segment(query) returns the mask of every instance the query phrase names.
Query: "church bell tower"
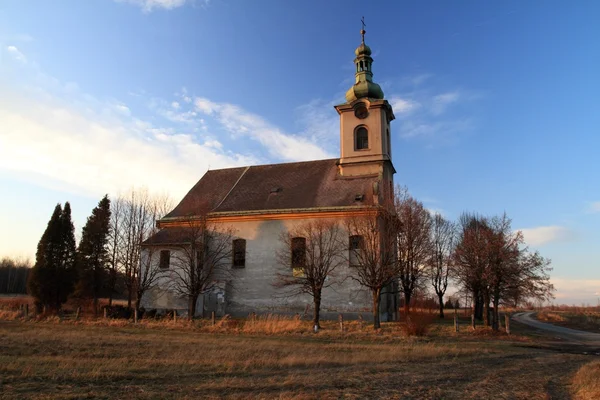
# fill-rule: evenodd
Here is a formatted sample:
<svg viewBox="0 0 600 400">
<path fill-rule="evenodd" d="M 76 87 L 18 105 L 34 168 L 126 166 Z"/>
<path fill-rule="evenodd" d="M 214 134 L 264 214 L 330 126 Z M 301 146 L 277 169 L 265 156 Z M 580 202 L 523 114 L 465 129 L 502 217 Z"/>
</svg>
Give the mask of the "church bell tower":
<svg viewBox="0 0 600 400">
<path fill-rule="evenodd" d="M 384 98 L 383 92 L 379 85 L 373 81 L 371 49 L 364 42 L 365 29 L 361 29 L 362 42 L 355 51 L 355 84 L 345 93 L 346 102 L 335 107 L 340 117 L 340 145 L 341 155 L 338 163 L 340 175 L 348 178 L 370 176 L 379 176 L 380 185 L 387 189 L 393 187 L 393 175 L 396 171 L 393 166 L 392 161 L 390 122 L 395 119 L 391 105 Z"/>
</svg>

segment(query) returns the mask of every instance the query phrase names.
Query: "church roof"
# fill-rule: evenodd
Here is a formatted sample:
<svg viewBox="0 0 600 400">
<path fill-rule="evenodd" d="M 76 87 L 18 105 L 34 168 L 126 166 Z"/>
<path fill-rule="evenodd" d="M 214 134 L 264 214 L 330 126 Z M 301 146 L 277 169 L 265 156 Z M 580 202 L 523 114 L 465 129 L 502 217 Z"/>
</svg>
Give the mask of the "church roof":
<svg viewBox="0 0 600 400">
<path fill-rule="evenodd" d="M 373 205 L 373 183 L 378 180 L 378 176 L 343 177 L 339 175 L 337 166 L 338 158 L 314 161 L 287 163 L 212 170 L 208 171 L 196 184 L 181 201 L 164 219 L 187 217 L 204 213 L 237 213 L 265 211 L 265 213 L 281 210 L 288 210 L 366 206 Z"/>
</svg>

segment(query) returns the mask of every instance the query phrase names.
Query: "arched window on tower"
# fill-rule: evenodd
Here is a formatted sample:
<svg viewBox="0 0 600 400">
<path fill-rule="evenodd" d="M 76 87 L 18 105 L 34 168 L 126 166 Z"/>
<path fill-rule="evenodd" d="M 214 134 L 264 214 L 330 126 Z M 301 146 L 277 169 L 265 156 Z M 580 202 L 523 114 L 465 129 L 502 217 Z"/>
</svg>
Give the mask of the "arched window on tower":
<svg viewBox="0 0 600 400">
<path fill-rule="evenodd" d="M 388 127 L 386 130 L 387 148 L 388 156 L 391 157 L 391 142 L 390 131 Z"/>
<path fill-rule="evenodd" d="M 355 150 L 360 150 L 367 149 L 369 148 L 368 137 L 368 133 L 367 129 L 363 126 L 361 126 L 356 129 L 355 134 Z"/>
</svg>

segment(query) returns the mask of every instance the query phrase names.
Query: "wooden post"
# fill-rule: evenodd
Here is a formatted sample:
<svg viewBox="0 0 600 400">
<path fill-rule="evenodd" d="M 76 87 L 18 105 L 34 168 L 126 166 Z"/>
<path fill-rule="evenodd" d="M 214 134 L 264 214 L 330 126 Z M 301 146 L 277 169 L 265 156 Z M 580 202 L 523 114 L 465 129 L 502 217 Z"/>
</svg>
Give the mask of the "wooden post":
<svg viewBox="0 0 600 400">
<path fill-rule="evenodd" d="M 342 332 L 344 331 L 343 320 L 343 316 L 340 312 L 339 317 L 339 321 L 340 331 Z"/>
<path fill-rule="evenodd" d="M 475 317 L 474 312 L 471 316 L 471 325 L 473 330 L 475 330 L 476 326 L 475 321 Z"/>
<path fill-rule="evenodd" d="M 509 336 L 510 334 L 510 316 L 507 312 L 505 315 L 505 326 L 506 332 Z"/>
<path fill-rule="evenodd" d="M 177 310 L 174 309 L 173 312 L 173 321 L 176 322 L 177 322 Z"/>
<path fill-rule="evenodd" d="M 108 316 L 107 311 L 107 307 L 104 307 L 103 310 L 103 317 L 105 320 Z"/>
<path fill-rule="evenodd" d="M 29 304 L 25 304 L 25 317 L 27 318 L 29 315 Z"/>
<path fill-rule="evenodd" d="M 46 313 L 46 305 L 44 305 L 42 309 L 42 314 L 45 315 Z"/>
<path fill-rule="evenodd" d="M 134 310 L 134 323 L 136 324 L 138 323 L 139 313 L 138 315 L 138 310 L 136 307 Z"/>
<path fill-rule="evenodd" d="M 215 312 L 213 311 L 212 310 L 211 315 L 212 325 L 214 326 L 216 324 L 215 317 Z"/>
<path fill-rule="evenodd" d="M 80 316 L 81 307 L 77 307 L 75 318 L 76 321 L 78 321 Z"/>
<path fill-rule="evenodd" d="M 458 316 L 456 308 L 455 309 L 454 316 L 454 320 L 455 332 L 458 333 L 459 331 L 459 325 Z"/>
</svg>

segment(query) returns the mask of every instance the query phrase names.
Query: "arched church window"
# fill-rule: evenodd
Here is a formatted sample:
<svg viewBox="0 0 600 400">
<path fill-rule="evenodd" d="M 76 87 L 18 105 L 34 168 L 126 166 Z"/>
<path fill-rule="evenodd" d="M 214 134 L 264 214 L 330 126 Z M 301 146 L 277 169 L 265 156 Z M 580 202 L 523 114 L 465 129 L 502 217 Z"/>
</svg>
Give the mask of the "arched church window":
<svg viewBox="0 0 600 400">
<path fill-rule="evenodd" d="M 358 150 L 367 149 L 369 148 L 368 137 L 368 133 L 367 129 L 363 126 L 356 128 L 355 135 L 355 149 Z"/>
<path fill-rule="evenodd" d="M 388 154 L 391 158 L 391 140 L 389 128 L 387 128 L 386 130 L 387 146 Z"/>
<path fill-rule="evenodd" d="M 357 267 L 361 265 L 363 258 L 364 244 L 364 240 L 363 236 L 359 235 L 353 235 L 349 237 L 349 263 L 351 267 Z"/>
<path fill-rule="evenodd" d="M 246 259 L 246 240 L 242 239 L 234 239 L 233 242 L 233 267 L 240 268 L 244 268 Z"/>
<path fill-rule="evenodd" d="M 291 265 L 294 278 L 295 277 L 302 277 L 304 274 L 304 270 L 306 262 L 306 239 L 303 237 L 296 237 L 291 239 Z"/>
</svg>

